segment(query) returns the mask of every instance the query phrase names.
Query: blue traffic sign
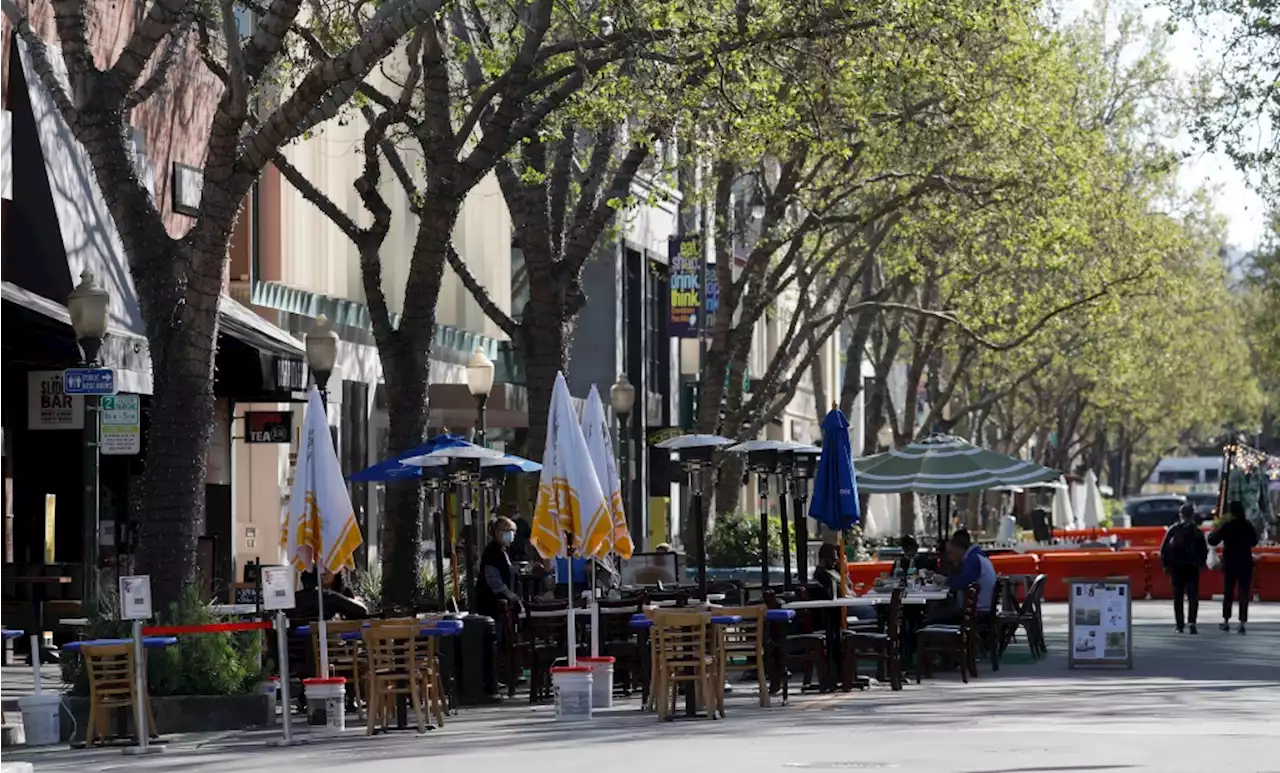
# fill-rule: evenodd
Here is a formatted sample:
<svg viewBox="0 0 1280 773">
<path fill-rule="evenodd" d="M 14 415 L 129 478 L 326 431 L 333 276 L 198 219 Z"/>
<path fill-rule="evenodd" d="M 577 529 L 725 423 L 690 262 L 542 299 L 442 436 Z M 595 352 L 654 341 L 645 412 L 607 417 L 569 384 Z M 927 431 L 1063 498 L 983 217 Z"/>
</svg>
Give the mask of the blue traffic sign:
<svg viewBox="0 0 1280 773">
<path fill-rule="evenodd" d="M 95 369 L 67 369 L 64 373 L 63 389 L 67 395 L 114 395 L 117 391 L 117 386 L 113 369 L 105 368 Z"/>
</svg>

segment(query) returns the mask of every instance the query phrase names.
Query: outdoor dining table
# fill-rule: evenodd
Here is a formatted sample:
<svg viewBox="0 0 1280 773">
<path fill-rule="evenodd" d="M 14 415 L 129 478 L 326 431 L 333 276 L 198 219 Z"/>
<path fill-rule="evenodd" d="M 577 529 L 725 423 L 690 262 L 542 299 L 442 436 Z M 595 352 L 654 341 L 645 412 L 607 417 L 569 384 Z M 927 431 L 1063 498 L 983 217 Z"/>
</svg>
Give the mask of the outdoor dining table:
<svg viewBox="0 0 1280 773">
<path fill-rule="evenodd" d="M 915 647 L 915 633 L 923 620 L 926 606 L 931 603 L 946 601 L 951 595 L 951 589 L 944 587 L 909 587 L 901 598 L 904 609 L 902 639 L 902 656 L 905 663 L 913 662 Z M 886 610 L 892 599 L 892 591 L 885 592 L 872 590 L 861 598 L 870 599 L 876 606 L 881 623 L 887 622 Z"/>
<path fill-rule="evenodd" d="M 32 619 L 35 624 L 39 652 L 30 652 L 28 658 L 28 664 L 33 664 L 38 653 L 43 663 L 46 659 L 52 663 L 58 663 L 56 653 L 46 651 L 43 643 L 44 621 L 43 604 L 46 590 L 49 586 L 70 584 L 73 579 L 69 576 L 20 576 L 8 578 L 12 583 L 30 586 L 29 594 L 32 607 Z"/>
<path fill-rule="evenodd" d="M 818 599 L 788 602 L 783 604 L 782 608 L 793 612 L 797 610 L 833 610 L 875 606 L 877 600 L 863 596 L 847 596 L 833 599 Z M 827 652 L 829 664 L 822 690 L 834 690 L 836 675 L 840 670 L 840 649 L 841 645 L 840 628 L 840 619 L 834 615 L 826 615 Z"/>
</svg>

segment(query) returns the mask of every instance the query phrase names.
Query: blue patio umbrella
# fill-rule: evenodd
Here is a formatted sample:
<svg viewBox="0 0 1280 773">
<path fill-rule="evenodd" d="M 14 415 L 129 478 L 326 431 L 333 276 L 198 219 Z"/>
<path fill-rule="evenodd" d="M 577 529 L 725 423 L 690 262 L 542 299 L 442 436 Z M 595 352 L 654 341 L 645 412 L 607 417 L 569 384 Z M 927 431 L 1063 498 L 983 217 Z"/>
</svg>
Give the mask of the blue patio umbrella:
<svg viewBox="0 0 1280 773">
<path fill-rule="evenodd" d="M 379 462 L 362 471 L 349 476 L 349 480 L 356 482 L 380 482 L 421 477 L 424 467 L 404 464 L 404 460 L 429 454 L 443 448 L 468 445 L 467 441 L 459 436 L 448 434 L 441 434 L 430 439 L 424 444 L 400 454 L 396 457 Z"/>
<path fill-rule="evenodd" d="M 837 408 L 833 408 L 822 421 L 823 441 L 815 477 L 809 515 L 830 528 L 841 532 L 860 522 L 861 513 L 848 430 L 850 425 L 844 414 Z"/>
</svg>

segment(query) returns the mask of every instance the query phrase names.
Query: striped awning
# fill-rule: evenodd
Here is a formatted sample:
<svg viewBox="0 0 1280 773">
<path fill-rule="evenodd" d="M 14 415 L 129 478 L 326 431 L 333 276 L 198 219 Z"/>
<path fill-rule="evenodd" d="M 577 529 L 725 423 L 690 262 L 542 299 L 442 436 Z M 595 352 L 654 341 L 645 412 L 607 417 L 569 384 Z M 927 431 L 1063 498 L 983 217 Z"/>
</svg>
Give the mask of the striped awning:
<svg viewBox="0 0 1280 773">
<path fill-rule="evenodd" d="M 975 446 L 955 436 L 936 434 L 915 443 L 880 454 L 854 460 L 858 488 L 861 493 L 894 493 L 909 492 L 940 495 L 986 490 L 1002 486 L 1023 486 L 1057 480 L 1061 473 L 1033 462 L 1021 460 Z"/>
</svg>

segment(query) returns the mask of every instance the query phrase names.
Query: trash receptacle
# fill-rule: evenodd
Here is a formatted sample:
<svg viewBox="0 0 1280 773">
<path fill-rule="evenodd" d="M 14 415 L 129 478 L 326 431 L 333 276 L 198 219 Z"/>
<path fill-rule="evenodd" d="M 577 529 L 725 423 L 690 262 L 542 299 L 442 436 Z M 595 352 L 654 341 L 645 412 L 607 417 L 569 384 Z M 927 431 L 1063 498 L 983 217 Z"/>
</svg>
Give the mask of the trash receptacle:
<svg viewBox="0 0 1280 773">
<path fill-rule="evenodd" d="M 476 705 L 497 700 L 498 692 L 496 673 L 496 624 L 492 617 L 472 614 L 462 619 L 463 626 L 460 635 L 456 637 L 455 677 L 457 686 L 458 700 L 461 705 Z"/>
</svg>

